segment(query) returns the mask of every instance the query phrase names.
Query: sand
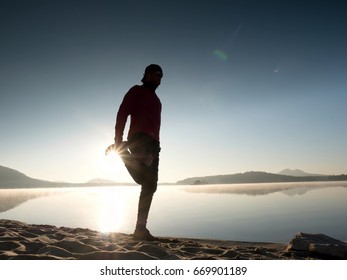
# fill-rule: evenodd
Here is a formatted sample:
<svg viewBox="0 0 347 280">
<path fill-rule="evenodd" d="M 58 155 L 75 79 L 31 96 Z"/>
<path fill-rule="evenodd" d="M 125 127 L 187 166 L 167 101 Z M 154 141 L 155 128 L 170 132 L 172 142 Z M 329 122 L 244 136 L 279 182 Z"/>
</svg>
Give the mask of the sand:
<svg viewBox="0 0 347 280">
<path fill-rule="evenodd" d="M 246 242 L 211 240 L 165 237 L 161 237 L 159 241 L 147 242 L 149 241 L 137 241 L 133 239 L 131 235 L 120 233 L 103 233 L 87 229 L 78 228 L 58 227 L 50 225 L 35 225 L 9 220 L 0 220 L 0 259 L 23 260 L 39 260 L 43 259 L 54 260 L 58 259 L 71 260 L 181 260 L 228 260 L 232 259 L 243 260 L 254 260 L 299 259 L 301 258 L 285 251 L 287 244 L 252 242 Z"/>
</svg>

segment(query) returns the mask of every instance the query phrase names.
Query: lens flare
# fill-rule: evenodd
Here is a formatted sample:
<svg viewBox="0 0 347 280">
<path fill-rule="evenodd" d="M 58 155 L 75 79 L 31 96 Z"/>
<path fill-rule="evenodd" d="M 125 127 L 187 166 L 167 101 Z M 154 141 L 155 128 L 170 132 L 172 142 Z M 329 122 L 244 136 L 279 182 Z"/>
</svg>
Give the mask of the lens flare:
<svg viewBox="0 0 347 280">
<path fill-rule="evenodd" d="M 104 179 L 111 180 L 119 182 L 126 181 L 128 180 L 128 174 L 123 162 L 120 157 L 117 153 L 116 151 L 111 151 L 106 155 L 105 156 L 105 151 L 101 150 L 100 151 L 98 157 L 97 165 L 100 173 L 99 176 Z"/>
<path fill-rule="evenodd" d="M 228 60 L 228 56 L 224 51 L 217 49 L 216 48 L 213 52 L 213 55 L 220 60 L 224 62 L 226 62 Z"/>
</svg>

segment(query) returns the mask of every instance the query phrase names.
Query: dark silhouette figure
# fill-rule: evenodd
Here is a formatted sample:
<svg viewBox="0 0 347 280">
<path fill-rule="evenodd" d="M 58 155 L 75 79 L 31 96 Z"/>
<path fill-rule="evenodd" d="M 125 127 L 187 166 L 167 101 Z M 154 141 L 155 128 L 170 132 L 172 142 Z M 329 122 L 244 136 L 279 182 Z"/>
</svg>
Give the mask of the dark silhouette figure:
<svg viewBox="0 0 347 280">
<path fill-rule="evenodd" d="M 141 86 L 137 85 L 133 86 L 126 94 L 118 110 L 115 128 L 115 148 L 123 160 L 127 169 L 135 182 L 141 185 L 141 191 L 139 199 L 137 221 L 133 237 L 138 240 L 145 240 L 152 241 L 156 239 L 152 236 L 147 228 L 147 220 L 152 201 L 153 195 L 157 189 L 159 158 L 160 147 L 159 136 L 161 120 L 161 103 L 155 91 L 160 84 L 163 74 L 162 68 L 158 65 L 152 64 L 146 67 Z M 128 116 L 130 116 L 130 126 L 126 142 L 122 140 L 125 126 Z"/>
</svg>

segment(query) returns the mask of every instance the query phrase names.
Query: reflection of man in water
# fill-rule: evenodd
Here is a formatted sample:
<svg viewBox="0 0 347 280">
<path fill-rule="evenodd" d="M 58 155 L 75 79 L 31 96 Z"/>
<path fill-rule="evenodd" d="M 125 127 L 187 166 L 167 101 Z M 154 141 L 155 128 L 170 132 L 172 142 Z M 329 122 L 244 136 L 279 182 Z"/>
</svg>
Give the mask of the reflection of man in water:
<svg viewBox="0 0 347 280">
<path fill-rule="evenodd" d="M 163 74 L 161 67 L 158 65 L 152 64 L 146 67 L 141 86 L 137 85 L 131 88 L 125 96 L 119 108 L 116 121 L 115 132 L 115 146 L 122 158 L 130 174 L 137 183 L 141 185 L 141 191 L 139 199 L 138 212 L 136 227 L 133 235 L 135 239 L 152 241 L 156 239 L 150 233 L 146 226 L 149 212 L 153 196 L 157 188 L 158 175 L 159 155 L 160 150 L 159 135 L 161 119 L 161 103 L 155 92 L 156 88 L 160 85 Z M 131 117 L 128 135 L 128 142 L 123 142 L 123 134 L 128 115 Z"/>
</svg>

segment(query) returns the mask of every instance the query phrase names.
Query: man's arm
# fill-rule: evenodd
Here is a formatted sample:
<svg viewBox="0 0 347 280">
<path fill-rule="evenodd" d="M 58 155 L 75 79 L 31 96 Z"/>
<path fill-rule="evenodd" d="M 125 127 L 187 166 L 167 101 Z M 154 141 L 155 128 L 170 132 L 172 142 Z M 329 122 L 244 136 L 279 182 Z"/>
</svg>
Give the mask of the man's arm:
<svg viewBox="0 0 347 280">
<path fill-rule="evenodd" d="M 125 96 L 119 108 L 116 119 L 115 132 L 115 136 L 114 141 L 115 139 L 115 145 L 116 149 L 120 147 L 123 140 L 124 129 L 125 127 L 128 116 L 131 115 L 134 99 L 134 95 L 131 90 L 125 95 Z"/>
</svg>

